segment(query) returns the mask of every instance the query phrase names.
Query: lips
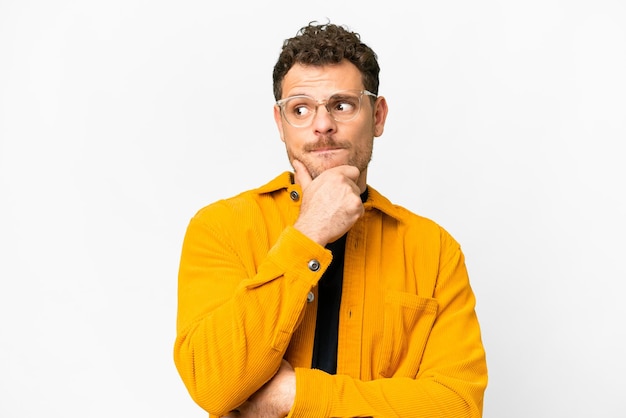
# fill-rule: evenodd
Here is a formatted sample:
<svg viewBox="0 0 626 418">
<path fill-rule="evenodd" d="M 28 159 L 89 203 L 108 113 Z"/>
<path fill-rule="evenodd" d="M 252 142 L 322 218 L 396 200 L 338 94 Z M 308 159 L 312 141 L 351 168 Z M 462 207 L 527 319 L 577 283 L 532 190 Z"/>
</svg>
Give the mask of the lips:
<svg viewBox="0 0 626 418">
<path fill-rule="evenodd" d="M 322 147 L 318 148 L 315 148 L 309 151 L 312 152 L 327 152 L 341 150 L 345 148 L 337 147 Z"/>
</svg>

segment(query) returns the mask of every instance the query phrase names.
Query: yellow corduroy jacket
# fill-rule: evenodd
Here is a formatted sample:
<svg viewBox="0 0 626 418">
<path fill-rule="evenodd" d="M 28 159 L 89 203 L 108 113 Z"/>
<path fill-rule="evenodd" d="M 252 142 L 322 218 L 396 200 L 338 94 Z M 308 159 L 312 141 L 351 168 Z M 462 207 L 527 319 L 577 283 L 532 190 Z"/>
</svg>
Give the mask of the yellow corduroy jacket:
<svg viewBox="0 0 626 418">
<path fill-rule="evenodd" d="M 284 358 L 296 369 L 296 398 L 289 417 L 480 417 L 487 380 L 486 359 L 475 309 L 475 300 L 459 244 L 437 224 L 391 203 L 371 186 L 363 215 L 347 234 L 338 342 L 337 375 L 310 368 L 316 323 L 317 283 L 333 258 L 330 252 L 292 227 L 299 213 L 301 190 L 287 171 L 264 186 L 212 204 L 202 209 L 191 219 L 184 240 L 180 264 L 177 327 L 174 358 L 179 373 L 194 401 L 213 416 L 225 415 L 242 403 L 271 378 Z"/>
</svg>

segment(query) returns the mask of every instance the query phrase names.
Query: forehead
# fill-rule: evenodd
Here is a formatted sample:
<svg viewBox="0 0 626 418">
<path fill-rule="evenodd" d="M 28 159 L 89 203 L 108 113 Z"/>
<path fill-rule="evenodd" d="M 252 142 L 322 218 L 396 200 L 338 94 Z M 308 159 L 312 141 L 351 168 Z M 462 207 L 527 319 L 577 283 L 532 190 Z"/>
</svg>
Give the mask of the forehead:
<svg viewBox="0 0 626 418">
<path fill-rule="evenodd" d="M 364 88 L 361 73 L 354 64 L 344 60 L 338 64 L 319 66 L 296 64 L 288 71 L 284 78 L 282 83 L 283 97 L 287 97 L 300 94 L 310 95 L 316 97 L 324 97 L 338 90 L 361 90 Z"/>
</svg>

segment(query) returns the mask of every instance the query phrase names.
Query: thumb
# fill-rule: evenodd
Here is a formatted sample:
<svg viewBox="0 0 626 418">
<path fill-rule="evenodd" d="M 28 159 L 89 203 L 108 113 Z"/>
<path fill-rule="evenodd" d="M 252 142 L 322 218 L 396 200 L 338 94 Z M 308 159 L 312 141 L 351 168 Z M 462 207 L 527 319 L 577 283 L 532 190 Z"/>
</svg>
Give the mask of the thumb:
<svg viewBox="0 0 626 418">
<path fill-rule="evenodd" d="M 294 169 L 295 173 L 295 180 L 297 184 L 300 184 L 302 190 L 306 189 L 311 182 L 312 182 L 312 178 L 308 170 L 304 164 L 296 159 L 292 159 L 292 165 Z"/>
</svg>

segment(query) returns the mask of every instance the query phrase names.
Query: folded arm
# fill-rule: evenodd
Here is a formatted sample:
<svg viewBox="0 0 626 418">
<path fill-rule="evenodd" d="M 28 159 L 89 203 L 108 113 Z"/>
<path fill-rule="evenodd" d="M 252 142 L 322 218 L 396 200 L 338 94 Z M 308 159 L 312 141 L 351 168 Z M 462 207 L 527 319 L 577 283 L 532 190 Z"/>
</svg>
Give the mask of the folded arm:
<svg viewBox="0 0 626 418">
<path fill-rule="evenodd" d="M 210 209 L 215 214 L 192 218 L 184 241 L 179 276 L 179 301 L 174 359 L 180 375 L 193 399 L 206 410 L 217 415 L 225 415 L 245 401 L 268 381 L 279 369 L 284 354 L 305 307 L 308 293 L 317 282 L 332 257 L 328 251 L 314 243 L 290 226 L 285 229 L 258 267 L 254 267 L 254 260 L 248 260 L 236 251 L 231 237 L 217 224 L 207 224 L 202 220 L 214 216 L 224 218 L 224 209 L 218 205 Z M 316 258 L 323 267 L 316 271 L 309 269 L 309 260 Z"/>
</svg>

